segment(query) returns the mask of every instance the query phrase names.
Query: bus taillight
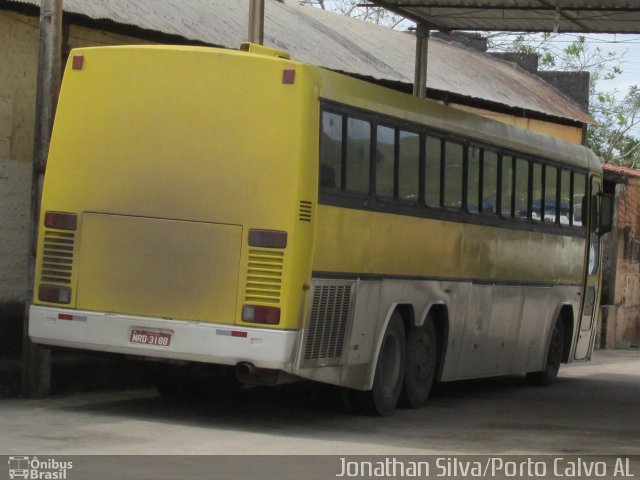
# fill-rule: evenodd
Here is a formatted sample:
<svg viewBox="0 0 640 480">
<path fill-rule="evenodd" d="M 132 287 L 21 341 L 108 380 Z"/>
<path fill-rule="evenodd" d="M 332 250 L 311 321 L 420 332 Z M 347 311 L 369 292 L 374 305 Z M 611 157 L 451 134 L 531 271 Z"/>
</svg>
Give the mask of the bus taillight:
<svg viewBox="0 0 640 480">
<path fill-rule="evenodd" d="M 278 248 L 282 249 L 286 247 L 287 243 L 287 232 L 282 231 L 251 229 L 249 232 L 248 242 L 250 246 L 268 248 Z"/>
<path fill-rule="evenodd" d="M 261 306 L 244 305 L 242 312 L 242 320 L 246 322 L 267 324 L 271 325 L 275 325 L 279 324 L 280 318 L 280 308 L 275 307 Z"/>
<path fill-rule="evenodd" d="M 69 304 L 71 299 L 71 291 L 69 288 L 49 285 L 40 285 L 38 292 L 38 299 L 43 302 L 65 304 Z"/>
<path fill-rule="evenodd" d="M 72 213 L 52 212 L 45 212 L 45 226 L 49 228 L 61 229 L 68 230 L 76 230 L 77 226 L 77 215 Z"/>
</svg>

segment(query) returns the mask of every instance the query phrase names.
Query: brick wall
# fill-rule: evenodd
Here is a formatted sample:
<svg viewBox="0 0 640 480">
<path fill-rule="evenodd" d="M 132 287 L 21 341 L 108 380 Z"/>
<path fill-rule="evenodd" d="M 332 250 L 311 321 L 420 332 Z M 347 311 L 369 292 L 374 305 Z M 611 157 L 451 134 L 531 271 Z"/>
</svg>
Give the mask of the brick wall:
<svg viewBox="0 0 640 480">
<path fill-rule="evenodd" d="M 609 296 L 610 305 L 602 306 L 603 330 L 605 348 L 640 348 L 640 178 L 629 177 L 628 184 L 620 183 L 616 184 L 616 216 L 615 229 L 612 235 L 611 248 L 615 256 L 615 272 L 612 279 L 613 283 Z"/>
</svg>

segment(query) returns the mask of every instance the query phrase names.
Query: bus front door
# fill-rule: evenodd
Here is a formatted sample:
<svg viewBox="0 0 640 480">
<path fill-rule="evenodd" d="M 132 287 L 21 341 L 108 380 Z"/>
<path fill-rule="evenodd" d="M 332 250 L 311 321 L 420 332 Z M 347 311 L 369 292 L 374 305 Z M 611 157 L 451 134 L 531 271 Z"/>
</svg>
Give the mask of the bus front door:
<svg viewBox="0 0 640 480">
<path fill-rule="evenodd" d="M 585 360 L 591 357 L 596 334 L 600 292 L 599 288 L 601 255 L 601 236 L 596 233 L 596 228 L 597 216 L 593 210 L 598 208 L 597 196 L 601 191 L 601 182 L 599 178 L 591 175 L 589 194 L 589 211 L 584 220 L 587 224 L 588 232 L 587 253 L 588 260 L 585 270 L 585 284 L 582 297 L 582 305 L 579 330 L 577 338 L 574 359 L 579 360 Z"/>
</svg>

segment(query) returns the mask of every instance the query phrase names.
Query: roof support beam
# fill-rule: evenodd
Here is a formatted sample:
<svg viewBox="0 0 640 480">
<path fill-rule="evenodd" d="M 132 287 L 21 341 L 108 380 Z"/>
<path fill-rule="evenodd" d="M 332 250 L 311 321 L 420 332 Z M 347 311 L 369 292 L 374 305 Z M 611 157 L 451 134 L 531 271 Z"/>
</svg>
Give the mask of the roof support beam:
<svg viewBox="0 0 640 480">
<path fill-rule="evenodd" d="M 522 6 L 472 4 L 468 3 L 462 4 L 454 4 L 448 5 L 440 3 L 398 3 L 393 3 L 393 7 L 406 8 L 438 10 L 472 10 L 489 11 L 493 10 L 504 11 L 548 11 L 552 12 L 556 9 L 555 5 L 541 6 L 530 5 Z M 617 5 L 615 6 L 590 5 L 580 6 L 573 5 L 561 7 L 563 11 L 570 12 L 634 12 L 638 11 L 638 8 Z M 369 7 L 377 5 L 377 3 L 364 3 L 357 5 L 363 7 Z"/>
<path fill-rule="evenodd" d="M 444 33 L 450 33 L 451 29 L 439 24 L 432 19 L 427 20 L 418 14 L 413 13 L 405 8 L 399 8 L 396 3 L 386 0 L 372 0 L 371 3 L 381 6 L 406 18 L 418 24 L 423 24 L 431 29 L 440 31 Z"/>
<path fill-rule="evenodd" d="M 51 353 L 50 349 L 31 342 L 28 335 L 29 309 L 34 293 L 35 267 L 35 260 L 42 189 L 54 117 L 62 75 L 62 30 L 63 0 L 42 0 L 40 7 L 40 39 L 36 99 L 36 113 L 31 195 L 31 220 L 29 236 L 28 267 L 28 280 L 24 321 L 23 343 L 22 388 L 25 397 L 44 397 L 50 395 L 51 379 Z"/>
<path fill-rule="evenodd" d="M 560 16 L 564 17 L 564 18 L 573 23 L 585 31 L 589 31 L 589 27 L 582 22 L 575 18 L 574 15 L 567 12 L 558 7 L 557 0 L 555 4 L 550 0 L 538 0 L 539 3 L 547 7 L 556 9 Z M 558 31 L 555 27 L 553 31 Z"/>
<path fill-rule="evenodd" d="M 419 98 L 426 98 L 427 78 L 428 54 L 429 28 L 423 24 L 418 24 L 416 30 L 416 46 L 415 67 L 413 91 L 413 95 Z"/>
<path fill-rule="evenodd" d="M 264 0 L 250 0 L 248 30 L 248 42 L 254 43 L 262 45 L 264 42 L 264 15 L 265 5 Z"/>
</svg>

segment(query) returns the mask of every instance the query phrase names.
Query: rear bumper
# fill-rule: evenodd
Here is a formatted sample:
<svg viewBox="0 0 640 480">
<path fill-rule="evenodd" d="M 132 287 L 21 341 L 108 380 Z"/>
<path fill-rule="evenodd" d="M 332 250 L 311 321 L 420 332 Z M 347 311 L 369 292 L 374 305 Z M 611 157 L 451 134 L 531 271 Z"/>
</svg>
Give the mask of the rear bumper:
<svg viewBox="0 0 640 480">
<path fill-rule="evenodd" d="M 298 340 L 299 331 L 289 331 L 240 327 L 232 325 L 141 317 L 49 307 L 30 306 L 29 335 L 33 342 L 47 345 L 150 357 L 202 362 L 227 365 L 234 365 L 240 362 L 250 362 L 257 367 L 291 371 Z M 142 345 L 130 342 L 131 329 L 159 331 L 171 334 L 170 346 Z M 60 313 L 72 316 L 70 320 L 59 320 Z M 246 332 L 246 336 L 232 336 L 232 332 Z"/>
</svg>

